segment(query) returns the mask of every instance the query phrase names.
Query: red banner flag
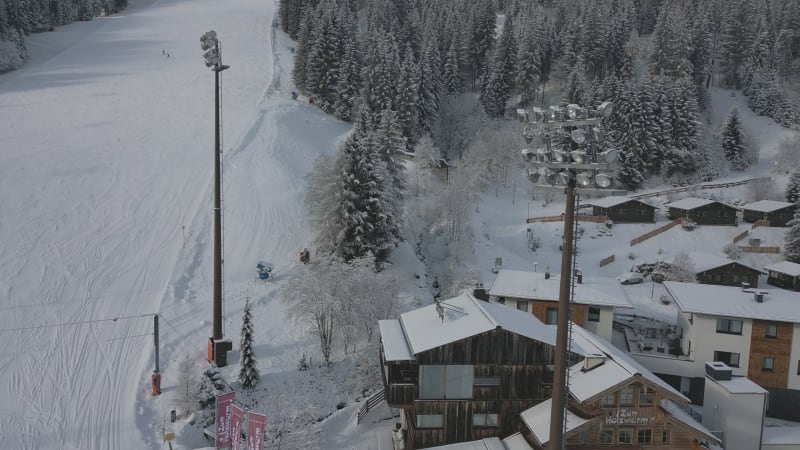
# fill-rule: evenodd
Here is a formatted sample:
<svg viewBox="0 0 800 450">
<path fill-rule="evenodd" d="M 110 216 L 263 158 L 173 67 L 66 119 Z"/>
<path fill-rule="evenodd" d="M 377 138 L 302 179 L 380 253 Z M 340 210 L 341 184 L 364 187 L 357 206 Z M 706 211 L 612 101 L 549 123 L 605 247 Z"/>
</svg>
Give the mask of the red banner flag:
<svg viewBox="0 0 800 450">
<path fill-rule="evenodd" d="M 234 391 L 229 393 L 218 395 L 216 398 L 216 449 L 220 449 L 229 447 L 231 443 L 231 415 L 233 403 L 235 395 Z"/>
<path fill-rule="evenodd" d="M 247 450 L 263 450 L 266 419 L 266 415 L 250 412 L 248 412 Z"/>
<path fill-rule="evenodd" d="M 233 403 L 232 407 L 231 422 L 230 428 L 231 434 L 231 450 L 245 450 L 241 445 L 242 442 L 241 437 L 241 428 L 244 416 L 244 411 L 239 407 Z"/>
</svg>

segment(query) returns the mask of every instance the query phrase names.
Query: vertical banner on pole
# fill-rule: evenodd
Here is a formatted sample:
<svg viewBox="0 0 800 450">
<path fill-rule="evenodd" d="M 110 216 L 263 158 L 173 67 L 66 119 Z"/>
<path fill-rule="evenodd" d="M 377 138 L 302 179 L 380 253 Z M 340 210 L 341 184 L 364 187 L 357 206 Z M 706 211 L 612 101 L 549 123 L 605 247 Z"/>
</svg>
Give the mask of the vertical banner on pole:
<svg viewBox="0 0 800 450">
<path fill-rule="evenodd" d="M 265 415 L 252 412 L 248 412 L 247 450 L 263 450 L 266 419 Z"/>
<path fill-rule="evenodd" d="M 244 416 L 244 411 L 239 407 L 235 404 L 232 405 L 230 429 L 231 431 L 231 450 L 244 450 L 241 445 L 241 428 Z"/>
<path fill-rule="evenodd" d="M 231 443 L 231 435 L 230 431 L 231 423 L 231 415 L 233 403 L 235 395 L 234 391 L 229 393 L 218 395 L 216 398 L 216 449 L 220 449 L 229 447 Z"/>
</svg>

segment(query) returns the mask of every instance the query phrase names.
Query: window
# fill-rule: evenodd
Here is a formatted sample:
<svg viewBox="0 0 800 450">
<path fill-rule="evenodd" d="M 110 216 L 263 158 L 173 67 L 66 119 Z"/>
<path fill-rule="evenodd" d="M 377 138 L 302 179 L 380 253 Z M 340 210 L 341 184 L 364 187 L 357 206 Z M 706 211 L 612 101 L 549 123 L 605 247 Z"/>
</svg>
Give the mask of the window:
<svg viewBox="0 0 800 450">
<path fill-rule="evenodd" d="M 551 325 L 556 325 L 558 321 L 558 312 L 557 308 L 547 308 L 546 313 L 546 324 Z"/>
<path fill-rule="evenodd" d="M 773 339 L 777 337 L 777 325 L 775 324 L 767 324 L 766 327 L 765 333 L 765 337 Z"/>
<path fill-rule="evenodd" d="M 727 319 L 717 319 L 717 323 L 716 332 L 719 333 L 731 334 L 735 334 L 742 335 L 742 326 L 743 322 L 741 320 Z"/>
<path fill-rule="evenodd" d="M 604 429 L 600 431 L 598 438 L 598 442 L 601 444 L 614 444 L 614 429 Z"/>
<path fill-rule="evenodd" d="M 764 357 L 762 360 L 762 371 L 768 372 L 772 372 L 774 368 L 774 358 L 770 357 Z"/>
<path fill-rule="evenodd" d="M 518 300 L 517 303 L 516 308 L 519 310 L 526 311 L 527 313 L 528 309 L 528 301 L 520 300 Z"/>
<path fill-rule="evenodd" d="M 651 444 L 652 442 L 652 430 L 650 429 L 641 429 L 637 431 L 637 444 Z"/>
<path fill-rule="evenodd" d="M 715 351 L 714 354 L 714 361 L 722 362 L 726 364 L 731 367 L 739 367 L 740 354 L 731 352 Z"/>
<path fill-rule="evenodd" d="M 666 444 L 670 443 L 670 431 L 666 429 L 662 431 L 662 443 Z"/>
<path fill-rule="evenodd" d="M 607 407 L 615 407 L 616 405 L 616 395 L 612 393 L 605 396 L 602 401 L 602 405 L 600 406 Z"/>
<path fill-rule="evenodd" d="M 443 414 L 417 414 L 417 428 L 443 428 Z"/>
<path fill-rule="evenodd" d="M 498 427 L 498 413 L 488 413 L 486 414 L 473 414 L 473 418 L 472 425 L 478 427 Z"/>
<path fill-rule="evenodd" d="M 499 386 L 500 382 L 500 377 L 474 377 L 474 386 Z"/>
<path fill-rule="evenodd" d="M 631 429 L 620 429 L 618 433 L 618 443 L 621 444 L 632 444 L 633 442 L 633 430 Z"/>
<path fill-rule="evenodd" d="M 633 406 L 634 390 L 634 386 L 627 386 L 620 391 L 620 407 L 624 407 Z"/>
<path fill-rule="evenodd" d="M 419 372 L 419 399 L 467 399 L 472 398 L 473 378 L 473 369 L 471 365 L 421 365 Z"/>
<path fill-rule="evenodd" d="M 652 406 L 654 403 L 655 390 L 649 387 L 641 386 L 639 393 L 639 407 L 648 406 Z"/>
<path fill-rule="evenodd" d="M 589 443 L 589 432 L 587 431 L 580 431 L 578 435 L 578 444 L 581 445 L 588 445 Z"/>
<path fill-rule="evenodd" d="M 800 375 L 800 360 L 798 360 L 798 364 L 797 375 Z"/>
<path fill-rule="evenodd" d="M 588 314 L 588 321 L 595 322 L 599 322 L 600 320 L 600 308 L 594 307 L 589 307 Z"/>
</svg>

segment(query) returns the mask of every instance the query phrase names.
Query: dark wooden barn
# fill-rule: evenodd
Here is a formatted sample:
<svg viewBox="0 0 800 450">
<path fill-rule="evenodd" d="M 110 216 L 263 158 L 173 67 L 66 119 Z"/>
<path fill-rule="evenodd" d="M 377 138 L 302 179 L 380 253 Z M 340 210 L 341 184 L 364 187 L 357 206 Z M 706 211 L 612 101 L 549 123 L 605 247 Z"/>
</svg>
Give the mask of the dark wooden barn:
<svg viewBox="0 0 800 450">
<path fill-rule="evenodd" d="M 626 197 L 618 197 L 612 196 L 599 199 L 586 201 L 585 204 L 592 206 L 594 216 L 604 216 L 617 223 L 650 223 L 655 222 L 655 217 L 656 207 L 653 206 L 643 201 Z"/>
<path fill-rule="evenodd" d="M 665 205 L 668 209 L 668 215 L 671 220 L 682 218 L 687 218 L 700 225 L 736 225 L 738 222 L 736 208 L 713 200 L 698 198 L 684 198 L 684 199 Z"/>
<path fill-rule="evenodd" d="M 751 223 L 761 220 L 765 220 L 769 222 L 769 226 L 776 227 L 786 227 L 788 222 L 793 219 L 797 206 L 796 204 L 785 202 L 765 200 L 755 202 L 742 206 L 743 216 L 743 220 Z"/>
<path fill-rule="evenodd" d="M 782 288 L 800 291 L 800 264 L 784 261 L 764 267 L 768 274 L 767 283 Z"/>
<path fill-rule="evenodd" d="M 547 367 L 552 361 L 554 333 L 533 316 L 495 303 L 482 302 L 467 294 L 458 297 L 402 314 L 400 319 L 380 321 L 381 345 L 381 366 L 388 406 L 402 409 L 402 424 L 405 431 L 407 449 L 423 448 L 492 437 L 507 436 L 518 431 L 522 425 L 519 413 L 551 397 L 552 374 Z"/>
</svg>

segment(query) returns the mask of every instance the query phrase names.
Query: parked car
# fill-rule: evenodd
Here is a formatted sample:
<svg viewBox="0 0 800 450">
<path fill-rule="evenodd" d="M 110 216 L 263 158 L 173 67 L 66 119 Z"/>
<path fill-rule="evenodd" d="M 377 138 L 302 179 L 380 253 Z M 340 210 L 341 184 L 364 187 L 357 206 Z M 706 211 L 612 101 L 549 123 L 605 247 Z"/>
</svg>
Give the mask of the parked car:
<svg viewBox="0 0 800 450">
<path fill-rule="evenodd" d="M 644 279 L 643 274 L 635 272 L 628 272 L 622 274 L 616 278 L 620 283 L 624 285 L 631 284 L 638 284 L 643 283 Z"/>
</svg>

